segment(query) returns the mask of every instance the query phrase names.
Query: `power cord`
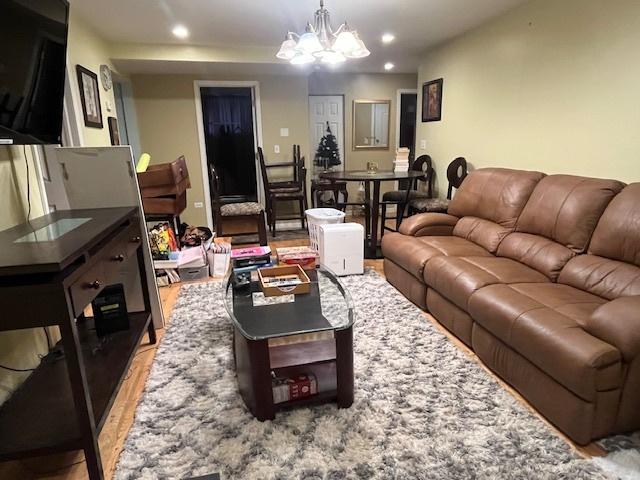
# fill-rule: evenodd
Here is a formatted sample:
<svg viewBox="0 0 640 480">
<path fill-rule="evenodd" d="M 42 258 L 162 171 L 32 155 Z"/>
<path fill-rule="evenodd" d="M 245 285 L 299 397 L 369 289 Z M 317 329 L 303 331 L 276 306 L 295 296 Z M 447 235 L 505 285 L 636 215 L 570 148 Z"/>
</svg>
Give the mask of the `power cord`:
<svg viewBox="0 0 640 480">
<path fill-rule="evenodd" d="M 0 364 L 0 369 L 3 369 L 9 371 L 18 373 L 31 372 L 37 370 L 34 368 L 22 369 L 11 367 L 6 366 Z M 42 327 L 45 334 L 47 342 L 48 350 L 51 350 L 51 340 L 48 332 L 46 327 Z M 40 360 L 44 357 L 39 355 L 39 356 Z"/>
</svg>

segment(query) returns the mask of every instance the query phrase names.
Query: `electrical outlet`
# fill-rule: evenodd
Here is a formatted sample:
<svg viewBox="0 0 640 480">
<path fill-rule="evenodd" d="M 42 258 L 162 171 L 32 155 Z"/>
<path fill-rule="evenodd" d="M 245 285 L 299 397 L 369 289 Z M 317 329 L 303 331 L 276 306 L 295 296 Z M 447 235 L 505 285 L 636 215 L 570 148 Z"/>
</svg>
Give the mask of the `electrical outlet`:
<svg viewBox="0 0 640 480">
<path fill-rule="evenodd" d="M 426 150 L 427 146 L 427 141 L 423 139 L 423 140 L 420 141 L 420 146 L 421 150 Z"/>
<path fill-rule="evenodd" d="M 280 136 L 283 137 L 288 137 L 289 135 L 289 129 L 287 128 L 281 128 L 280 131 Z"/>
<path fill-rule="evenodd" d="M 279 154 L 280 152 L 280 146 L 278 145 L 274 145 L 274 153 Z"/>
<path fill-rule="evenodd" d="M 194 208 L 203 208 L 203 202 L 194 202 Z"/>
</svg>

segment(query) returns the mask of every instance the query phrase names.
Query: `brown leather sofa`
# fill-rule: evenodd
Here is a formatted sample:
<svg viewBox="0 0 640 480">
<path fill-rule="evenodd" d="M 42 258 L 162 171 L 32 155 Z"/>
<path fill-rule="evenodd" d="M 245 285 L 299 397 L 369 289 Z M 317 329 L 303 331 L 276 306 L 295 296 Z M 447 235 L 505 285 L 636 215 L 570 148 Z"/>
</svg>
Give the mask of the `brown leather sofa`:
<svg viewBox="0 0 640 480">
<path fill-rule="evenodd" d="M 491 168 L 477 170 L 467 177 L 450 204 L 447 214 L 422 214 L 405 219 L 398 232 L 383 236 L 384 268 L 388 281 L 476 352 L 480 359 L 532 403 L 541 413 L 579 445 L 603 436 L 640 429 L 640 182 L 626 186 L 619 181 Z"/>
</svg>

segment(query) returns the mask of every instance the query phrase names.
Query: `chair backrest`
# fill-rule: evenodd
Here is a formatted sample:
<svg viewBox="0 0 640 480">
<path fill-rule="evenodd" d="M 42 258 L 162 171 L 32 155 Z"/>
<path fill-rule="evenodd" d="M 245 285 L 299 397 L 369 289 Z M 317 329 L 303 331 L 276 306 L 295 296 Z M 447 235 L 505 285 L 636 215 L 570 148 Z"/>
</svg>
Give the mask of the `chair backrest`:
<svg viewBox="0 0 640 480">
<path fill-rule="evenodd" d="M 209 164 L 209 173 L 210 195 L 213 209 L 214 213 L 219 213 L 221 205 L 220 196 L 220 182 L 219 177 L 213 165 L 214 164 Z"/>
<path fill-rule="evenodd" d="M 422 181 L 426 183 L 427 187 L 427 193 L 430 198 L 432 197 L 432 190 L 433 176 L 434 170 L 432 164 L 432 158 L 428 155 L 420 155 L 412 164 L 411 170 L 424 173 L 423 177 L 416 178 L 413 185 L 414 189 L 417 187 L 417 182 Z"/>
<path fill-rule="evenodd" d="M 257 155 L 260 166 L 261 175 L 264 189 L 265 193 L 268 197 L 269 184 L 268 175 L 263 152 L 262 147 L 257 147 Z"/>
<path fill-rule="evenodd" d="M 447 177 L 449 184 L 448 186 L 447 199 L 451 200 L 453 188 L 458 189 L 467 175 L 467 163 L 465 157 L 458 157 L 452 161 L 449 165 L 447 169 Z"/>
</svg>

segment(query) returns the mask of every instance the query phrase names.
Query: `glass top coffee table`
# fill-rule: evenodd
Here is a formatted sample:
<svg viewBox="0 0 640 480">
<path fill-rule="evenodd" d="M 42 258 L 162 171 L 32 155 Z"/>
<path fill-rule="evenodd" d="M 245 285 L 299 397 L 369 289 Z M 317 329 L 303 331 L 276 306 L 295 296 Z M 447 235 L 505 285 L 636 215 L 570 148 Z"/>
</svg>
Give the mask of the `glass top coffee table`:
<svg viewBox="0 0 640 480">
<path fill-rule="evenodd" d="M 353 404 L 353 337 L 354 307 L 349 293 L 335 276 L 328 271 L 316 269 L 305 272 L 311 281 L 310 292 L 305 294 L 265 297 L 257 280 L 242 288 L 235 288 L 230 275 L 225 281 L 225 306 L 234 327 L 234 356 L 239 389 L 245 404 L 255 417 L 262 421 L 275 418 L 276 411 L 285 408 L 334 401 L 343 409 Z"/>
</svg>

